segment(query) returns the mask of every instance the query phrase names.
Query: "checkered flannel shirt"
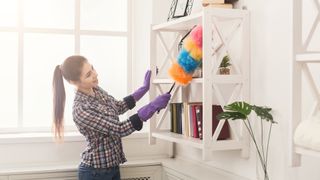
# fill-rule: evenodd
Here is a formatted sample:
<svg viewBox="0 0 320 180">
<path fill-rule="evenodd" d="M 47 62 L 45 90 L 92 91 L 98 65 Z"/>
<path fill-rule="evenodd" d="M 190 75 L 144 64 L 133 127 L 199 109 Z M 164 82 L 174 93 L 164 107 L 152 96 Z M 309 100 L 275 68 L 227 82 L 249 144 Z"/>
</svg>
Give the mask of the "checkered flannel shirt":
<svg viewBox="0 0 320 180">
<path fill-rule="evenodd" d="M 128 109 L 132 109 L 135 105 L 135 99 L 131 96 L 125 97 L 123 101 L 116 100 L 101 88 L 98 87 L 94 89 L 95 97 L 83 93 L 79 91 L 76 92 L 73 108 L 73 119 L 80 133 L 84 135 L 87 142 L 87 146 L 81 157 L 81 164 L 96 168 L 106 168 L 113 167 L 125 162 L 126 160 L 123 150 L 121 137 L 127 136 L 136 130 L 141 130 L 142 126 L 142 122 L 136 113 L 125 121 L 119 121 L 118 115 L 125 113 Z"/>
</svg>

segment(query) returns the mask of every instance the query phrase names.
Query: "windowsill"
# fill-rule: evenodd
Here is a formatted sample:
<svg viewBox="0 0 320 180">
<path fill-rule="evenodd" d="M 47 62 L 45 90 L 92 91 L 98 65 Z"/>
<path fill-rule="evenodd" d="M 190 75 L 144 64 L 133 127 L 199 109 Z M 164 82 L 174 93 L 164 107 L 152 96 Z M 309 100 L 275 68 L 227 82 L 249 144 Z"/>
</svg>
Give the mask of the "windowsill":
<svg viewBox="0 0 320 180">
<path fill-rule="evenodd" d="M 62 171 L 66 172 L 67 171 L 74 171 L 76 170 L 79 163 L 80 162 L 71 162 L 69 163 L 55 163 L 36 165 L 35 164 L 21 165 L 17 166 L 17 165 L 11 167 L 9 166 L 0 168 L 0 175 L 10 175 L 17 174 L 36 173 L 40 173 L 38 172 L 44 173 L 48 173 L 60 171 L 62 172 Z"/>
<path fill-rule="evenodd" d="M 0 144 L 11 144 L 30 143 L 54 143 L 55 141 L 54 137 L 52 133 L 48 133 L 41 132 L 37 133 L 20 133 L 4 134 L 0 134 Z M 78 132 L 68 132 L 64 134 L 64 138 L 63 142 L 84 142 L 85 138 Z M 148 134 L 145 132 L 136 132 L 122 139 L 132 139 L 147 138 Z"/>
</svg>

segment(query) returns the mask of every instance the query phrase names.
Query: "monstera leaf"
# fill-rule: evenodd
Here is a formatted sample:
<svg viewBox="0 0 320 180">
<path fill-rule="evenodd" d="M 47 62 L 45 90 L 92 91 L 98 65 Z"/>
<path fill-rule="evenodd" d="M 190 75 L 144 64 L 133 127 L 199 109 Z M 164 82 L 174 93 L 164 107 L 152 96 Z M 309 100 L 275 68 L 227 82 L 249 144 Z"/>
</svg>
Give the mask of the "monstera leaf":
<svg viewBox="0 0 320 180">
<path fill-rule="evenodd" d="M 245 102 L 234 102 L 234 103 L 224 106 L 224 109 L 227 111 L 222 112 L 216 116 L 218 120 L 223 119 L 229 120 L 228 119 L 234 120 L 241 119 L 245 120 L 251 112 L 252 108 L 251 105 Z"/>
<path fill-rule="evenodd" d="M 228 105 L 224 106 L 225 111 L 217 115 L 217 119 L 219 120 L 223 119 L 230 120 L 228 119 L 235 120 L 240 119 L 244 120 L 248 119 L 248 117 L 253 110 L 257 115 L 259 117 L 267 121 L 271 121 L 273 123 L 277 123 L 273 120 L 273 116 L 270 114 L 271 108 L 267 107 L 252 105 L 243 101 L 240 102 L 234 102 Z"/>
<path fill-rule="evenodd" d="M 253 105 L 252 108 L 253 112 L 254 110 L 258 117 L 260 117 L 262 119 L 266 120 L 267 121 L 271 121 L 273 123 L 277 123 L 273 120 L 273 116 L 270 113 L 270 112 L 272 109 L 268 107 L 257 106 Z"/>
</svg>

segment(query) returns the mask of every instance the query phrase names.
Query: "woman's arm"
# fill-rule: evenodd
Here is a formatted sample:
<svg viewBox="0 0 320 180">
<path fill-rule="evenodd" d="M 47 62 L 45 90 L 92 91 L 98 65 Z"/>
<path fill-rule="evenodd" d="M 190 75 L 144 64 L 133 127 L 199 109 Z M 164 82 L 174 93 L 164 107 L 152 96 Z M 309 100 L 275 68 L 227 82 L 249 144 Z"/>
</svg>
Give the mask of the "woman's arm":
<svg viewBox="0 0 320 180">
<path fill-rule="evenodd" d="M 80 106 L 74 108 L 73 115 L 75 123 L 80 127 L 89 129 L 93 131 L 95 131 L 108 135 L 114 135 L 119 137 L 123 137 L 128 135 L 135 131 L 136 130 L 141 130 L 142 126 L 142 122 L 137 114 L 133 115 L 134 116 L 129 117 L 129 119 L 121 122 L 107 115 L 106 113 L 99 111 L 99 109 L 87 106 L 88 105 L 78 105 Z"/>
<path fill-rule="evenodd" d="M 116 105 L 117 109 L 119 115 L 123 114 L 129 110 L 134 108 L 136 104 L 136 102 L 132 95 L 130 95 L 126 97 L 122 100 L 118 100 L 113 97 L 114 96 L 109 95 L 106 91 L 99 87 L 99 88 L 103 95 L 106 100 L 111 102 Z"/>
</svg>

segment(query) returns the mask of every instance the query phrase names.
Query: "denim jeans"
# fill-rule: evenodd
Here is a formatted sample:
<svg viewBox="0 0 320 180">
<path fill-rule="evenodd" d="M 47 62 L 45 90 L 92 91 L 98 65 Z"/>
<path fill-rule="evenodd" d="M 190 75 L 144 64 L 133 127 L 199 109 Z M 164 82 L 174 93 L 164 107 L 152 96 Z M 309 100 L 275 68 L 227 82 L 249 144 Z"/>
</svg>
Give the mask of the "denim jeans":
<svg viewBox="0 0 320 180">
<path fill-rule="evenodd" d="M 114 167 L 110 168 L 98 168 L 88 167 L 83 165 L 79 165 L 79 167 L 78 176 L 79 180 L 120 180 L 120 175 L 119 166 Z"/>
</svg>

